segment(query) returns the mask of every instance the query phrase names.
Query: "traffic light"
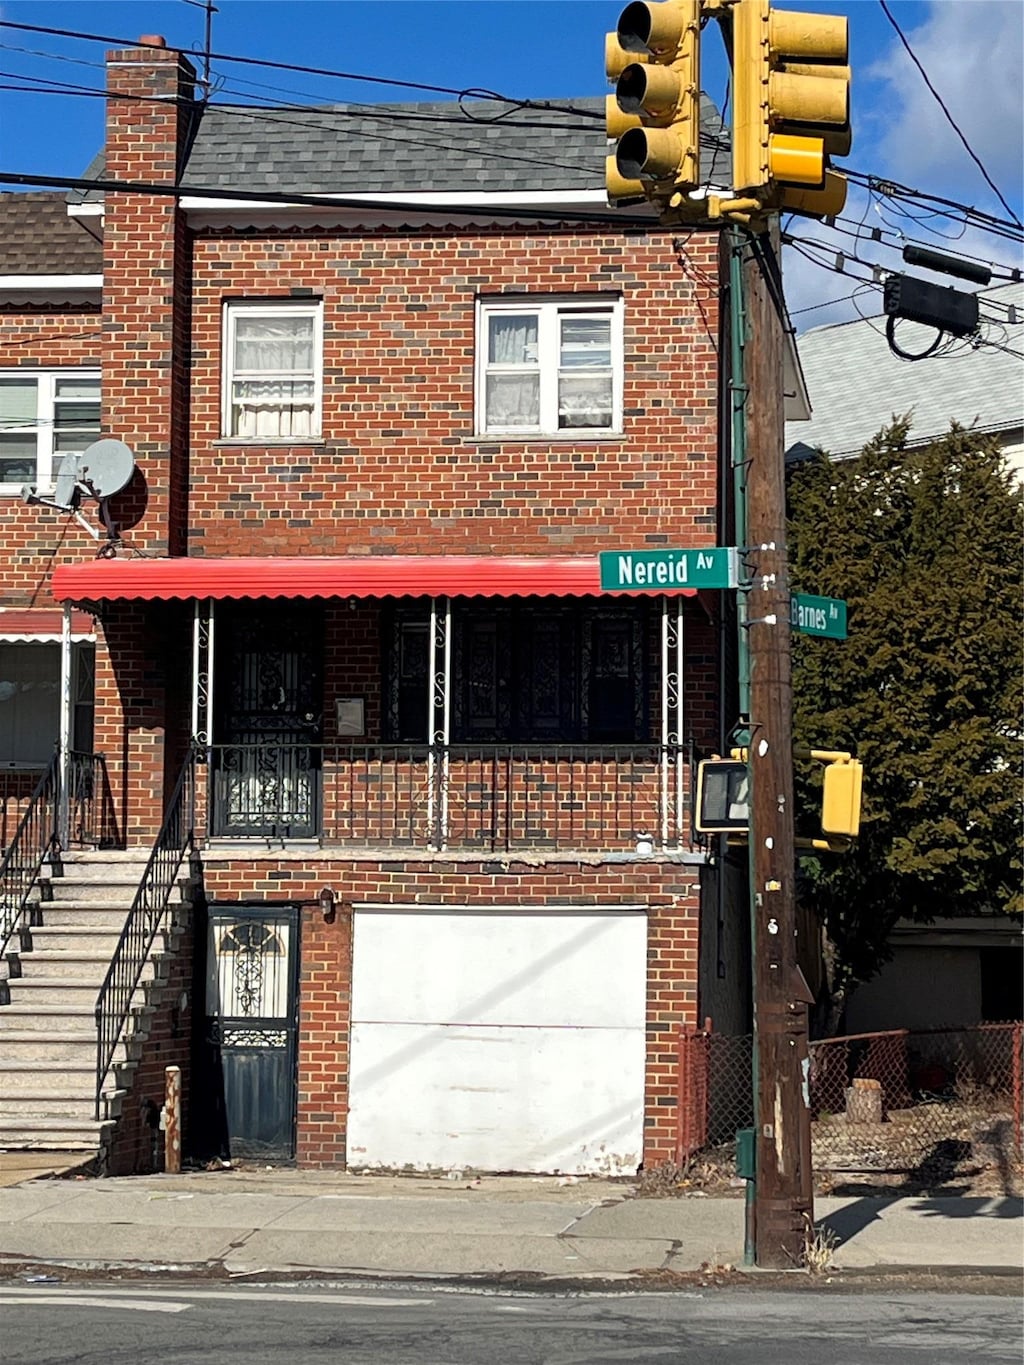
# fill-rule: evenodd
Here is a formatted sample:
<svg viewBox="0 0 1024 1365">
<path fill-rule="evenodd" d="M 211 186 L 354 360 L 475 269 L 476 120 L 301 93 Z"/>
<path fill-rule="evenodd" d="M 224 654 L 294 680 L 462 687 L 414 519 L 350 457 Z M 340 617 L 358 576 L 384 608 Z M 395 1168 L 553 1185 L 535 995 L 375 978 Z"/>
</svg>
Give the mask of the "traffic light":
<svg viewBox="0 0 1024 1365">
<path fill-rule="evenodd" d="M 822 831 L 827 835 L 838 835 L 853 838 L 859 833 L 863 775 L 863 765 L 856 758 L 847 758 L 826 764 L 823 773 L 822 815 L 821 823 Z"/>
<path fill-rule="evenodd" d="M 750 823 L 748 766 L 746 762 L 729 759 L 708 759 L 698 763 L 696 806 L 694 823 L 697 830 L 704 833 L 738 833 L 748 831 Z"/>
<path fill-rule="evenodd" d="M 637 0 L 622 11 L 615 34 L 609 34 L 606 41 L 606 73 L 616 84 L 615 94 L 607 99 L 606 136 L 616 141 L 615 153 L 606 161 L 606 187 L 610 203 L 643 197 L 663 204 L 697 187 L 700 178 L 699 153 L 700 82 L 699 73 L 700 0 Z"/>
<path fill-rule="evenodd" d="M 738 0 L 732 5 L 734 106 L 733 137 L 733 191 L 737 196 L 760 192 L 767 206 L 820 216 L 839 214 L 846 198 L 846 179 L 829 169 L 829 156 L 844 156 L 850 151 L 848 29 L 846 17 L 771 10 L 770 0 Z"/>
</svg>

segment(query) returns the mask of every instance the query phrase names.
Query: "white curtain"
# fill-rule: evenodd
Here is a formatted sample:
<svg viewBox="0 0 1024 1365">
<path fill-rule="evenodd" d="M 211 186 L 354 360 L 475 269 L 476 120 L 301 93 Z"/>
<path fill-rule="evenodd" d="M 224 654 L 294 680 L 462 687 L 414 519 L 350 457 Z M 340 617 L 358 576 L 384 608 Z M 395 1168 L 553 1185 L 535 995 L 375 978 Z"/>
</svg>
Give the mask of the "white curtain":
<svg viewBox="0 0 1024 1365">
<path fill-rule="evenodd" d="M 490 366 L 531 367 L 504 373 L 490 371 L 486 378 L 486 425 L 498 427 L 537 426 L 540 420 L 540 385 L 538 365 L 538 319 L 536 314 L 497 314 L 489 318 L 488 362 Z"/>
<path fill-rule="evenodd" d="M 234 382 L 232 398 L 232 434 L 247 438 L 258 437 L 275 438 L 312 436 L 318 434 L 314 429 L 315 395 L 313 381 L 297 380 L 245 380 Z"/>
</svg>

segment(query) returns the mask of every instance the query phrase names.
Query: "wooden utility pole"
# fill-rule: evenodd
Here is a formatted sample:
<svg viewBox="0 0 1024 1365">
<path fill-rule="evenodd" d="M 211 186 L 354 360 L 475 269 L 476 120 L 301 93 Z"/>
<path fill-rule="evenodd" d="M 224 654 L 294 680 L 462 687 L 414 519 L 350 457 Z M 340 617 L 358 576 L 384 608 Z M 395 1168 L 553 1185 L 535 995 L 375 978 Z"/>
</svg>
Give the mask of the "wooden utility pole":
<svg viewBox="0 0 1024 1365">
<path fill-rule="evenodd" d="M 754 951 L 754 1003 L 757 1057 L 755 1247 L 758 1267 L 791 1268 L 801 1265 L 807 1230 L 814 1224 L 808 1092 L 808 990 L 798 966 L 795 879 L 790 601 L 785 534 L 784 439 L 784 346 L 783 303 L 776 217 L 771 231 L 749 236 L 744 254 L 744 295 L 748 326 L 745 351 L 747 470 L 747 539 L 752 581 L 746 606 L 750 669 L 750 768 L 752 787 L 750 861 Z"/>
</svg>

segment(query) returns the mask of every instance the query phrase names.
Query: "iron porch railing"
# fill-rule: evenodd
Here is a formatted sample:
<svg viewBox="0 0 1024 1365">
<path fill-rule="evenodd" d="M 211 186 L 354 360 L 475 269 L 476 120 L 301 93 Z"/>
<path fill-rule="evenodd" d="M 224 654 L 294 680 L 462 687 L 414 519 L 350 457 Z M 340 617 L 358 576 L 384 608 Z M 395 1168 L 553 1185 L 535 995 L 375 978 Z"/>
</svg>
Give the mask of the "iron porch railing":
<svg viewBox="0 0 1024 1365">
<path fill-rule="evenodd" d="M 638 845 L 661 843 L 663 793 L 677 786 L 663 782 L 666 767 L 687 766 L 680 748 L 655 744 L 320 744 L 268 743 L 209 747 L 208 833 L 212 837 L 316 838 L 340 846 L 438 848 L 497 851 L 532 848 L 559 851 L 635 850 Z"/>
<path fill-rule="evenodd" d="M 186 856 L 194 852 L 196 756 L 191 749 L 180 773 L 163 822 L 147 864 L 95 1004 L 95 1020 L 97 1035 L 95 1117 L 100 1118 L 102 1090 L 157 934 L 164 922 L 176 878 Z"/>
<path fill-rule="evenodd" d="M 22 927 L 29 897 L 44 861 L 58 846 L 57 820 L 60 785 L 59 759 L 55 754 L 35 787 L 0 866 L 0 959 L 6 952 L 10 940 Z"/>
</svg>

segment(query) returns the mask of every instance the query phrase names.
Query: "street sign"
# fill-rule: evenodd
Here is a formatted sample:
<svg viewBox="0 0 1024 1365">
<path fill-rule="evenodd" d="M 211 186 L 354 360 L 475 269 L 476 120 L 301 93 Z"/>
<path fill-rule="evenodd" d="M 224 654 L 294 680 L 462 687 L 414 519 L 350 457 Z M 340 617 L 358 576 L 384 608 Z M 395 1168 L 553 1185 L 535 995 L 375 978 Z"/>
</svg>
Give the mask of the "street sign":
<svg viewBox="0 0 1024 1365">
<path fill-rule="evenodd" d="M 735 547 L 715 547 L 709 549 L 693 550 L 671 549 L 601 552 L 599 556 L 600 566 L 600 586 L 603 591 L 661 592 L 684 587 L 697 588 L 733 588 L 737 586 L 737 557 Z"/>
<path fill-rule="evenodd" d="M 834 639 L 847 639 L 847 604 L 845 600 L 799 594 L 791 594 L 791 628 L 802 633 Z"/>
</svg>

